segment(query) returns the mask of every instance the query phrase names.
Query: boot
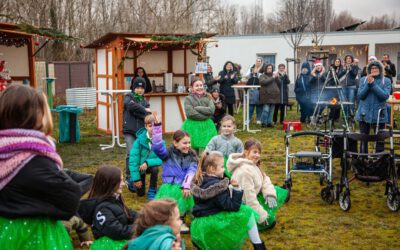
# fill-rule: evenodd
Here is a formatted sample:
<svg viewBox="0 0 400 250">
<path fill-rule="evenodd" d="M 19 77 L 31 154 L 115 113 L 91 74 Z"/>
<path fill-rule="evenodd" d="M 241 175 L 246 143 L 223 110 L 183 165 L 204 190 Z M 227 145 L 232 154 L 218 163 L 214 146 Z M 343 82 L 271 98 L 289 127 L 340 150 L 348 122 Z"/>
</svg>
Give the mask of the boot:
<svg viewBox="0 0 400 250">
<path fill-rule="evenodd" d="M 266 250 L 266 248 L 264 243 L 263 241 L 260 243 L 258 243 L 254 244 L 253 242 L 253 244 L 254 250 Z"/>
</svg>

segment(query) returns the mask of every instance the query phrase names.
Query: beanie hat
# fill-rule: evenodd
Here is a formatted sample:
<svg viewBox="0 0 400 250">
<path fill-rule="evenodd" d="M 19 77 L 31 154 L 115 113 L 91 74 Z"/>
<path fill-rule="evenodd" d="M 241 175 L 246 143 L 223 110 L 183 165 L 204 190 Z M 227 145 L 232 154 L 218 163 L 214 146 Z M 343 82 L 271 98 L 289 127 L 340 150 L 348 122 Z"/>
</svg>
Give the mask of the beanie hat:
<svg viewBox="0 0 400 250">
<path fill-rule="evenodd" d="M 376 61 L 377 59 L 377 57 L 375 56 L 370 56 L 368 59 L 368 61 Z"/>
<path fill-rule="evenodd" d="M 142 77 L 136 77 L 135 79 L 134 77 L 134 81 L 132 87 L 132 91 L 136 89 L 134 88 L 141 87 L 145 89 L 146 87 L 146 80 Z"/>
</svg>

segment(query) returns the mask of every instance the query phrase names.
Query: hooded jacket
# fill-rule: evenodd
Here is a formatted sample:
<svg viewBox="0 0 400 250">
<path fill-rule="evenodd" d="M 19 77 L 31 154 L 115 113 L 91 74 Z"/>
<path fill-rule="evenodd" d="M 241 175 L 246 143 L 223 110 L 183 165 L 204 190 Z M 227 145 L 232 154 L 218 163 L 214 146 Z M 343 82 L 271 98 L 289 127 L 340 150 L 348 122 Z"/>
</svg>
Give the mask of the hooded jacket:
<svg viewBox="0 0 400 250">
<path fill-rule="evenodd" d="M 144 119 L 148 112 L 144 109 L 150 107 L 149 103 L 144 99 L 138 100 L 134 97 L 134 93 L 129 93 L 124 96 L 123 120 L 123 134 L 130 134 L 136 137 L 136 133 L 139 129 L 144 127 Z"/>
<path fill-rule="evenodd" d="M 130 240 L 134 232 L 134 226 L 133 224 L 137 214 L 131 210 L 128 211 L 129 217 L 125 213 L 121 200 L 113 197 L 93 198 L 81 200 L 78 212 L 81 217 L 87 224 L 91 225 L 92 231 L 95 239 L 106 236 L 114 240 Z"/>
<path fill-rule="evenodd" d="M 166 225 L 155 225 L 155 226 L 148 228 L 138 237 L 129 242 L 128 250 L 170 250 L 174 241 L 176 240 L 176 236 L 174 235 L 171 227 Z M 181 246 L 183 250 L 185 249 L 182 241 Z"/>
<path fill-rule="evenodd" d="M 391 90 L 391 84 L 390 80 L 383 75 L 383 65 L 378 61 L 374 61 L 367 65 L 367 71 L 369 75 L 371 71 L 371 66 L 377 66 L 380 72 L 378 76 L 374 76 L 374 81 L 372 84 L 368 84 L 367 76 L 360 79 L 360 86 L 358 90 L 357 97 L 359 100 L 359 104 L 356 116 L 356 121 L 363 121 L 372 124 L 377 122 L 379 109 L 382 109 L 379 120 L 379 123 L 388 123 L 388 115 L 386 105 L 386 101 L 389 97 Z"/>
<path fill-rule="evenodd" d="M 147 137 L 147 131 L 145 128 L 141 128 L 136 134 L 137 138 L 134 143 L 130 152 L 129 162 L 129 166 L 130 174 L 131 181 L 141 181 L 141 174 L 139 168 L 142 164 L 146 162 L 148 167 L 156 167 L 162 165 L 162 161 L 151 149 L 152 140 Z"/>
<path fill-rule="evenodd" d="M 311 92 L 310 85 L 311 70 L 310 66 L 308 62 L 304 62 L 301 67 L 301 71 L 305 68 L 309 70 L 306 74 L 300 73 L 297 78 L 295 84 L 294 91 L 296 95 L 296 99 L 299 101 L 303 101 L 310 97 Z"/>
<path fill-rule="evenodd" d="M 191 186 L 191 190 L 193 194 L 195 205 L 192 212 L 195 217 L 202 217 L 211 215 L 216 214 L 223 211 L 238 211 L 241 205 L 242 201 L 243 191 L 239 190 L 232 189 L 232 196 L 229 188 L 229 178 L 224 178 L 222 179 L 218 177 L 212 176 L 204 176 L 202 181 L 199 185 L 192 181 Z"/>
<path fill-rule="evenodd" d="M 225 96 L 227 105 L 228 104 L 234 104 L 235 102 L 235 95 L 234 90 L 231 86 L 238 83 L 238 77 L 237 72 L 233 71 L 236 70 L 233 68 L 230 72 L 226 71 L 226 66 L 229 62 L 233 65 L 234 65 L 231 61 L 227 61 L 224 65 L 223 70 L 219 72 L 220 80 L 219 78 L 218 83 L 220 83 L 220 92 Z M 234 74 L 233 80 L 231 77 Z"/>
<path fill-rule="evenodd" d="M 228 171 L 232 174 L 232 179 L 238 180 L 239 186 L 244 190 L 243 202 L 253 208 L 260 216 L 258 223 L 264 222 L 268 217 L 268 212 L 264 210 L 260 203 L 258 202 L 257 197 L 258 193 L 262 193 L 264 197 L 268 196 L 277 197 L 274 187 L 271 182 L 270 178 L 261 172 L 260 168 L 256 166 L 253 162 L 245 158 L 243 158 L 243 154 L 239 153 L 230 154 L 227 164 Z"/>
<path fill-rule="evenodd" d="M 263 72 L 265 73 L 261 75 L 259 79 L 260 86 L 260 104 L 279 104 L 280 102 L 280 92 L 279 88 L 280 82 L 279 77 L 274 77 L 272 72 L 271 75 L 266 74 L 266 72 Z"/>
<path fill-rule="evenodd" d="M 193 177 L 196 172 L 197 168 L 197 158 L 195 153 L 191 150 L 186 154 L 182 153 L 172 145 L 167 149 L 164 142 L 162 138 L 162 128 L 161 123 L 153 125 L 152 136 L 152 149 L 157 156 L 163 161 L 162 166 L 162 184 L 176 184 L 180 185 L 185 189 L 190 189 L 190 184 Z"/>
<path fill-rule="evenodd" d="M 213 102 L 211 96 L 210 98 L 208 94 L 205 94 L 200 97 L 193 93 L 185 97 L 184 104 L 185 113 L 188 119 L 195 120 L 205 120 L 209 119 L 213 115 L 215 110 L 215 106 Z"/>
</svg>

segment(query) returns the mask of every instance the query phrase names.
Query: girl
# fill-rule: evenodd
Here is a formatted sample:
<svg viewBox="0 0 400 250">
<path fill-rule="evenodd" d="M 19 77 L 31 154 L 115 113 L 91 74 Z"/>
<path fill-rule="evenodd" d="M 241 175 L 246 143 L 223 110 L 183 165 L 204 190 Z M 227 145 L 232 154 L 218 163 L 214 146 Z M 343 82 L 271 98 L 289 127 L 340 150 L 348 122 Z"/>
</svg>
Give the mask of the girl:
<svg viewBox="0 0 400 250">
<path fill-rule="evenodd" d="M 211 139 L 206 148 L 207 151 L 218 151 L 222 153 L 224 157 L 224 161 L 225 173 L 226 176 L 231 177 L 231 175 L 226 169 L 226 162 L 230 154 L 235 153 L 243 153 L 243 144 L 240 139 L 234 136 L 234 132 L 236 129 L 236 125 L 235 118 L 227 114 L 221 121 L 221 126 L 220 130 L 221 134 L 216 136 Z"/>
<path fill-rule="evenodd" d="M 186 132 L 178 129 L 173 135 L 173 144 L 167 149 L 162 138 L 162 128 L 161 123 L 159 123 L 156 114 L 154 114 L 155 121 L 152 132 L 152 149 L 163 162 L 162 165 L 162 182 L 163 184 L 157 192 L 156 199 L 165 198 L 171 198 L 176 200 L 182 220 L 184 219 L 185 214 L 193 208 L 194 204 L 193 198 L 190 191 L 190 183 L 197 169 L 197 160 L 196 153 L 191 148 L 191 141 L 190 135 Z M 189 228 L 184 222 L 181 227 L 181 233 L 189 233 Z"/>
<path fill-rule="evenodd" d="M 224 161 L 222 153 L 215 151 L 205 151 L 201 159 L 194 179 L 191 188 L 194 196 L 195 204 L 193 211 L 195 218 L 191 225 L 191 236 L 194 243 L 199 249 L 225 249 L 229 250 L 236 249 L 242 249 L 245 239 L 249 236 L 255 249 L 266 249 L 259 236 L 256 223 L 256 218 L 258 215 L 254 210 L 247 206 L 242 204 L 243 191 L 239 187 L 237 181 L 233 180 L 229 181 L 227 178 L 223 178 L 224 173 L 224 169 L 223 165 Z"/>
<path fill-rule="evenodd" d="M 300 107 L 301 117 L 300 115 L 300 120 L 302 123 L 306 121 L 312 114 L 313 113 L 311 101 L 311 93 L 309 81 L 310 81 L 310 66 L 308 62 L 304 62 L 301 67 L 301 72 L 297 77 L 295 84 L 294 90 L 296 97 L 296 99 Z"/>
<path fill-rule="evenodd" d="M 129 242 L 128 250 L 138 250 L 165 249 L 180 250 L 184 249 L 184 243 L 180 239 L 180 235 L 179 233 L 182 222 L 180 218 L 177 204 L 174 200 L 168 199 L 161 199 L 155 200 L 149 202 L 144 206 L 139 214 L 135 224 L 135 238 Z"/>
<path fill-rule="evenodd" d="M 227 164 L 228 171 L 232 174 L 232 179 L 236 179 L 244 191 L 243 202 L 253 208 L 260 216 L 258 220 L 258 229 L 261 230 L 271 228 L 275 225 L 275 215 L 278 209 L 285 201 L 287 194 L 287 190 L 272 185 L 270 178 L 265 173 L 261 171 L 259 164 L 260 159 L 261 147 L 260 142 L 254 139 L 250 139 L 244 143 L 244 153 L 235 153 L 230 155 Z"/>
<path fill-rule="evenodd" d="M 259 85 L 259 78 L 264 72 L 264 65 L 263 60 L 261 57 L 257 57 L 255 64 L 250 68 L 246 74 L 247 79 L 247 85 Z M 251 120 L 253 114 L 255 108 L 256 110 L 256 114 L 257 124 L 261 124 L 261 118 L 263 107 L 264 106 L 259 104 L 259 89 L 250 89 L 249 92 L 250 97 L 249 108 L 249 120 Z"/>
<path fill-rule="evenodd" d="M 215 110 L 215 106 L 213 102 L 211 97 L 207 94 L 205 92 L 202 80 L 198 77 L 194 77 L 191 83 L 191 94 L 185 98 L 184 105 L 185 111 L 187 118 L 183 124 L 182 129 L 187 132 L 191 135 L 191 146 L 197 151 L 200 149 L 204 149 L 211 138 L 217 134 L 215 126 L 211 118 Z"/>
<path fill-rule="evenodd" d="M 219 72 L 219 74 L 217 78 L 218 83 L 220 83 L 220 92 L 225 96 L 228 109 L 228 113 L 233 116 L 233 106 L 235 103 L 235 92 L 233 88 L 232 89 L 232 85 L 237 84 L 238 80 L 237 74 L 234 70 L 234 66 L 232 62 L 231 61 L 227 61 L 224 65 L 223 70 Z"/>
<path fill-rule="evenodd" d="M 279 93 L 280 93 L 279 87 L 280 83 L 279 77 L 273 73 L 273 64 L 266 64 L 264 74 L 261 75 L 259 81 L 261 86 L 260 91 L 260 102 L 263 106 L 262 121 L 262 128 L 268 127 L 272 127 L 272 121 L 275 105 L 279 103 L 280 99 Z"/>
<path fill-rule="evenodd" d="M 2 249 L 73 249 L 69 236 L 61 221 L 70 219 L 76 213 L 81 193 L 79 185 L 70 178 L 62 169 L 63 163 L 55 148 L 54 143 L 48 137 L 52 132 L 52 118 L 44 94 L 37 93 L 32 87 L 16 84 L 10 86 L 0 94 L 0 216 L 0 245 Z"/>
<path fill-rule="evenodd" d="M 120 168 L 111 166 L 102 166 L 96 172 L 91 189 L 87 200 L 82 200 L 79 209 L 79 214 L 86 223 L 91 225 L 92 230 L 95 240 L 91 247 L 92 250 L 99 249 L 121 249 L 125 244 L 133 235 L 133 224 L 136 216 L 135 212 L 127 208 L 122 197 L 122 189 L 125 184 Z"/>
<path fill-rule="evenodd" d="M 130 89 L 133 91 L 134 84 L 134 80 L 138 77 L 144 78 L 146 83 L 145 92 L 145 93 L 149 93 L 152 92 L 152 87 L 149 79 L 144 68 L 142 67 L 137 67 L 134 73 L 134 77 L 131 81 L 131 85 Z"/>
</svg>

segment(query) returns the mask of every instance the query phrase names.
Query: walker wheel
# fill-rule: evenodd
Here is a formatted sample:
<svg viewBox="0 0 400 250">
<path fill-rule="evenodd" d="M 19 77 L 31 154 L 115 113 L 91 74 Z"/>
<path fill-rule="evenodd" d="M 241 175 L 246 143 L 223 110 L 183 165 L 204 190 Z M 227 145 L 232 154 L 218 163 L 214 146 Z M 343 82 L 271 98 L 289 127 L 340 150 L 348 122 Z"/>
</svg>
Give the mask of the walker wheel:
<svg viewBox="0 0 400 250">
<path fill-rule="evenodd" d="M 398 211 L 400 207 L 400 193 L 395 191 L 392 185 L 391 184 L 388 188 L 387 199 L 387 205 L 390 210 L 394 212 Z"/>
<path fill-rule="evenodd" d="M 321 196 L 322 200 L 326 202 L 328 204 L 332 204 L 335 197 L 334 195 L 333 186 L 328 186 L 324 188 L 321 191 Z"/>
<path fill-rule="evenodd" d="M 340 208 L 344 211 L 350 211 L 348 210 L 352 207 L 351 206 L 350 194 L 348 190 L 345 190 L 345 191 L 339 194 L 339 202 Z"/>
</svg>

